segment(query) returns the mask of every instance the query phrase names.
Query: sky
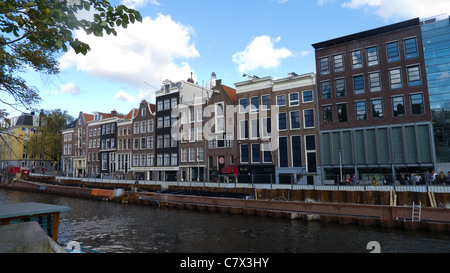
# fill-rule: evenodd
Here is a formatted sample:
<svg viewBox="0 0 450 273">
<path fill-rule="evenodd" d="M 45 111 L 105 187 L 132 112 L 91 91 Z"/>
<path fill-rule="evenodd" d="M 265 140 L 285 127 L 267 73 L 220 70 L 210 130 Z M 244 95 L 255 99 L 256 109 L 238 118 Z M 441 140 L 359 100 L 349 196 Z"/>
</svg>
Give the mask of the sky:
<svg viewBox="0 0 450 273">
<path fill-rule="evenodd" d="M 450 14 L 450 1 L 445 0 L 221 0 L 111 0 L 112 5 L 123 4 L 140 12 L 143 18 L 143 23 L 137 22 L 126 29 L 117 28 L 118 35 L 99 38 L 86 35 L 82 30 L 75 33 L 76 37 L 89 44 L 92 50 L 85 56 L 70 51 L 60 57 L 61 73 L 57 76 L 47 76 L 28 71 L 23 78 L 39 89 L 42 101 L 38 108 L 48 110 L 57 109 L 66 110 L 76 118 L 81 111 L 87 113 L 116 111 L 125 114 L 138 107 L 141 100 L 155 101 L 155 90 L 160 89 L 163 81 L 168 79 L 174 82 L 190 78 L 192 72 L 194 81 L 204 87 L 214 71 L 223 84 L 235 88 L 234 84 L 247 80 L 242 74 L 255 75 L 259 77 L 271 76 L 275 79 L 287 77 L 290 72 L 301 74 L 316 72 L 313 44 L 319 42 L 419 17 L 425 18 L 445 13 Z M 17 111 L 10 110 L 10 116 L 20 115 Z M 79 15 L 86 18 L 93 15 L 85 13 Z"/>
</svg>

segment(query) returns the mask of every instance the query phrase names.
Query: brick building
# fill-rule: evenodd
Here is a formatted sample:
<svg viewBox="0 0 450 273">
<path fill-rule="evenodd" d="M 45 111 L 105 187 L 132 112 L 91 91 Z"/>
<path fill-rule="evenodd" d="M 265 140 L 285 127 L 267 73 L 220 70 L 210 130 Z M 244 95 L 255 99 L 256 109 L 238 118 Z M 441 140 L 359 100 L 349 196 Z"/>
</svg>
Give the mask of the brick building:
<svg viewBox="0 0 450 273">
<path fill-rule="evenodd" d="M 432 126 L 421 33 L 419 18 L 406 21 L 314 44 L 316 59 L 321 156 L 325 179 L 337 181 L 342 177 L 356 173 L 359 180 L 370 180 L 375 176 L 379 181 L 384 178 L 390 181 L 400 173 L 422 171 L 434 168 L 435 163 L 432 139 Z"/>
</svg>

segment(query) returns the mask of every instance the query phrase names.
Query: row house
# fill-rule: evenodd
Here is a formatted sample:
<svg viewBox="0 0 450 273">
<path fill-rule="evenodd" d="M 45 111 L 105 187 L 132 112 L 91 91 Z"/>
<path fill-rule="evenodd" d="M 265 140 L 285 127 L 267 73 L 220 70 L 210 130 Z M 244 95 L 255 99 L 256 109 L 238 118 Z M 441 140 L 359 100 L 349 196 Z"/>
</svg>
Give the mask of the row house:
<svg viewBox="0 0 450 273">
<path fill-rule="evenodd" d="M 140 179 L 153 180 L 155 179 L 154 169 L 155 163 L 155 105 L 143 100 L 140 104 L 133 119 L 125 124 L 122 133 L 118 130 L 123 141 L 119 140 L 119 145 L 124 151 L 119 158 L 119 162 L 122 166 L 120 171 L 127 173 L 130 169 L 134 174 L 134 178 Z M 125 125 L 129 123 L 129 126 L 126 126 L 127 130 L 125 130 Z M 130 165 L 129 164 L 128 160 L 132 160 Z M 131 138 L 129 136 L 131 132 Z M 130 158 L 128 155 L 130 153 Z M 131 166 L 130 168 L 126 166 Z"/>
<path fill-rule="evenodd" d="M 423 172 L 434 168 L 435 161 L 430 107 L 422 41 L 420 22 L 418 18 L 314 44 L 317 75 L 319 120 L 320 124 L 320 140 L 324 178 L 336 182 L 354 174 L 361 180 L 371 180 L 374 176 L 379 180 L 384 179 L 391 180 L 401 173 Z"/>
<path fill-rule="evenodd" d="M 271 77 L 259 78 L 255 76 L 244 82 L 236 83 L 237 108 L 236 113 L 237 117 L 235 123 L 236 127 L 238 151 L 238 172 L 239 182 L 256 183 L 275 183 L 290 184 L 295 183 L 310 184 L 319 183 L 317 150 L 318 144 L 318 123 L 315 96 L 315 73 L 300 75 L 291 72 L 287 78 L 275 80 Z"/>
</svg>

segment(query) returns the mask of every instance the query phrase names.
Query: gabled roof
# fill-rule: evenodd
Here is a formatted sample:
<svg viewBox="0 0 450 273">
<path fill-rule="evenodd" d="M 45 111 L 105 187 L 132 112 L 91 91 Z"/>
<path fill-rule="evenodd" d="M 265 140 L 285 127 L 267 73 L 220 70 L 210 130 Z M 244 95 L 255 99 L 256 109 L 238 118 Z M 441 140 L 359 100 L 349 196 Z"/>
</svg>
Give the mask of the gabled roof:
<svg viewBox="0 0 450 273">
<path fill-rule="evenodd" d="M 225 85 L 220 85 L 224 88 L 223 89 L 227 95 L 233 103 L 234 104 L 236 103 L 237 99 L 236 90 Z"/>
<path fill-rule="evenodd" d="M 135 108 L 133 108 L 128 114 L 123 117 L 125 119 L 134 119 L 137 115 L 139 111 L 139 109 Z"/>
<path fill-rule="evenodd" d="M 90 114 L 87 114 L 83 113 L 84 117 L 86 123 L 90 121 L 94 120 L 94 115 Z"/>
</svg>

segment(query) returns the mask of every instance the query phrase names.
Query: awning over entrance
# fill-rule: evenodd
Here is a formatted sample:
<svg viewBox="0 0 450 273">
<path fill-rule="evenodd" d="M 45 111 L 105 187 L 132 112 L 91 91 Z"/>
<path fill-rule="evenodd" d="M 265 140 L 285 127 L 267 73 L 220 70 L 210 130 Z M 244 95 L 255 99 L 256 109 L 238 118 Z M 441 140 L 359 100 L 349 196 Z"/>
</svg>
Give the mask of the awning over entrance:
<svg viewBox="0 0 450 273">
<path fill-rule="evenodd" d="M 221 171 L 222 174 L 235 174 L 237 177 L 237 166 L 224 166 Z"/>
</svg>

